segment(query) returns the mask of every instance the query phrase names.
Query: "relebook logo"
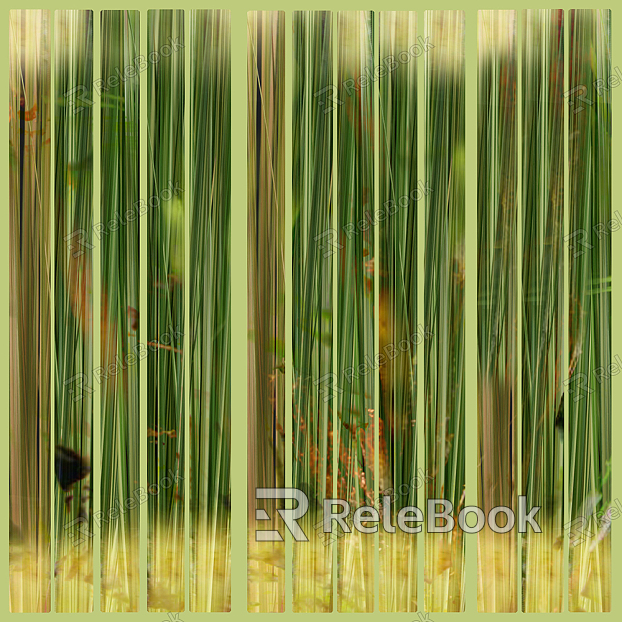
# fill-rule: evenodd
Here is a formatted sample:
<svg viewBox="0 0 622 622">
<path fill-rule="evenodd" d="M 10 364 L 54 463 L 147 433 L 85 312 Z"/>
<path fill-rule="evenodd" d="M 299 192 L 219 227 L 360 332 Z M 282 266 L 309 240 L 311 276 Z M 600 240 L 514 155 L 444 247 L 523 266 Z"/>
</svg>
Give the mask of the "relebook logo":
<svg viewBox="0 0 622 622">
<path fill-rule="evenodd" d="M 428 499 L 426 517 L 417 506 L 407 506 L 400 509 L 393 524 L 391 518 L 391 496 L 382 496 L 382 517 L 374 506 L 362 506 L 356 509 L 351 517 L 351 505 L 343 499 L 323 499 L 323 533 L 332 533 L 334 520 L 345 533 L 352 533 L 351 525 L 358 532 L 367 534 L 377 532 L 380 521 L 386 533 L 395 533 L 397 529 L 407 534 L 416 534 L 421 532 L 425 523 L 427 533 L 443 533 L 452 531 L 455 526 L 452 503 L 445 499 Z M 518 496 L 518 518 L 510 507 L 499 506 L 489 510 L 487 517 L 483 510 L 476 506 L 466 506 L 460 512 L 457 519 L 458 525 L 464 533 L 479 533 L 488 522 L 489 529 L 497 533 L 506 533 L 517 527 L 520 533 L 526 533 L 528 524 L 535 533 L 541 533 L 541 529 L 535 518 L 541 506 L 533 506 L 527 511 L 526 496 Z M 255 499 L 290 499 L 298 502 L 298 506 L 292 509 L 276 509 L 277 513 L 296 541 L 308 541 L 307 537 L 297 521 L 304 517 L 308 510 L 309 500 L 303 491 L 293 488 L 257 488 Z M 255 530 L 256 541 L 283 541 L 283 537 L 278 530 Z M 256 521 L 269 521 L 273 519 L 265 509 L 256 509 L 255 515 Z M 466 518 L 470 513 L 476 516 L 476 525 L 468 526 Z M 505 515 L 504 519 L 498 515 Z"/>
</svg>

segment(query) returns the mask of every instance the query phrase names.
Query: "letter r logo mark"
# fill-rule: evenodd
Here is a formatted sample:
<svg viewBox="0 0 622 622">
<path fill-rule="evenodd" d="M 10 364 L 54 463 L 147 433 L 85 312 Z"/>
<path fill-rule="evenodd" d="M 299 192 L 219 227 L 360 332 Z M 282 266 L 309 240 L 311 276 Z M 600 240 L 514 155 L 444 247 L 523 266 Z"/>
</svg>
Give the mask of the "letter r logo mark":
<svg viewBox="0 0 622 622">
<path fill-rule="evenodd" d="M 279 515 L 294 538 L 295 541 L 308 541 L 307 537 L 296 521 L 305 515 L 309 505 L 307 496 L 301 490 L 293 488 L 260 488 L 256 490 L 256 499 L 292 499 L 298 502 L 296 509 L 276 509 Z M 255 530 L 256 541 L 283 541 L 283 538 L 277 530 Z M 265 509 L 256 509 L 255 514 L 256 521 L 268 520 L 272 519 Z"/>
</svg>

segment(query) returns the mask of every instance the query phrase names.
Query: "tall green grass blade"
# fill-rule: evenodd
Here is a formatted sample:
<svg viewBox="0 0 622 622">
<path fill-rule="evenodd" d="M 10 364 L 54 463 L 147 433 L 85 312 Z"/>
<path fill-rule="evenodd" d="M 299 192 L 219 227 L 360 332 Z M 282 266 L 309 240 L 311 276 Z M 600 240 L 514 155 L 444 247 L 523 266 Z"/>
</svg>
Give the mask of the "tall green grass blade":
<svg viewBox="0 0 622 622">
<path fill-rule="evenodd" d="M 432 189 L 426 201 L 426 225 L 424 326 L 433 334 L 424 343 L 424 372 L 425 412 L 424 419 L 427 475 L 433 478 L 426 486 L 426 498 L 446 499 L 452 503 L 454 519 L 464 505 L 465 481 L 465 336 L 464 332 L 465 272 L 465 126 L 464 13 L 460 11 L 425 11 L 425 36 L 435 47 L 427 52 L 425 70 L 426 143 L 426 180 Z M 464 610 L 464 545 L 462 531 L 457 529 L 447 533 L 426 534 L 424 610 L 431 612 L 452 612 Z"/>
<path fill-rule="evenodd" d="M 356 227 L 374 215 L 374 122 L 373 109 L 374 83 L 369 78 L 374 72 L 374 16 L 370 11 L 340 11 L 338 15 L 338 69 L 337 84 L 345 86 L 338 93 L 342 101 L 337 110 L 337 197 L 339 244 L 337 322 L 337 407 L 335 429 L 338 452 L 337 497 L 348 501 L 353 508 L 373 504 L 376 483 L 374 469 L 374 436 L 377 430 L 374 413 L 374 373 L 372 367 L 374 356 L 374 255 L 375 234 L 373 226 Z M 338 597 L 337 610 L 341 612 L 371 612 L 374 608 L 374 536 L 354 531 L 338 540 Z M 367 365 L 365 373 L 349 374 L 350 370 L 357 370 Z"/>
<path fill-rule="evenodd" d="M 185 473 L 184 454 L 185 439 L 184 386 L 184 266 L 185 172 L 184 152 L 184 12 L 180 10 L 149 10 L 148 15 L 148 188 L 148 335 L 148 409 L 148 452 L 147 475 L 150 487 L 149 502 L 148 607 L 149 611 L 184 611 L 184 484 Z"/>
<path fill-rule="evenodd" d="M 139 558 L 140 510 L 135 494 L 140 484 L 140 455 L 139 368 L 135 354 L 140 343 L 139 325 L 140 299 L 139 247 L 140 155 L 139 128 L 140 76 L 131 70 L 140 51 L 139 11 L 101 11 L 101 79 L 107 87 L 101 94 L 101 139 L 100 148 L 101 218 L 104 227 L 101 240 L 101 367 L 117 373 L 105 373 L 101 385 L 101 511 L 107 522 L 102 521 L 101 550 L 102 577 L 101 582 L 101 610 L 109 612 L 134 612 L 139 610 L 140 580 Z M 122 81 L 118 79 L 119 72 L 127 78 Z"/>
<path fill-rule="evenodd" d="M 516 83 L 517 61 L 516 30 L 516 12 L 511 10 L 479 10 L 478 31 L 478 293 L 478 452 L 479 456 L 478 505 L 487 517 L 492 509 L 501 506 L 517 511 L 517 501 L 515 485 L 518 449 L 515 420 L 517 393 L 517 315 L 518 289 L 516 257 L 517 199 L 517 137 Z M 484 612 L 515 612 L 517 608 L 517 542 L 515 528 L 499 535 L 487 526 L 478 534 L 478 610 Z M 497 516 L 497 526 L 504 527 L 508 522 L 508 516 Z"/>
<path fill-rule="evenodd" d="M 563 378 L 564 323 L 563 318 L 564 255 L 563 251 L 564 133 L 564 85 L 563 10 L 524 10 L 523 14 L 522 59 L 522 187 L 521 195 L 523 244 L 522 251 L 522 494 L 526 496 L 527 507 L 540 506 L 538 521 L 544 533 L 537 534 L 529 530 L 523 536 L 523 612 L 558 612 L 562 610 L 562 554 L 564 429 Z"/>
<path fill-rule="evenodd" d="M 611 395 L 611 374 L 602 377 L 602 370 L 609 370 L 611 363 L 611 237 L 601 233 L 611 221 L 611 97 L 609 89 L 596 87 L 610 84 L 611 64 L 610 10 L 585 10 L 570 11 L 570 25 L 569 110 L 569 279 L 569 343 L 568 400 L 570 448 L 569 497 L 571 532 L 569 579 L 569 610 L 574 611 L 611 611 L 611 559 L 610 522 L 606 518 L 611 509 L 612 408 Z M 595 521 L 594 516 L 605 516 L 605 520 Z"/>
<path fill-rule="evenodd" d="M 190 610 L 195 611 L 231 611 L 230 533 L 231 463 L 231 315 L 230 295 L 231 277 L 230 232 L 231 210 L 231 13 L 224 10 L 197 10 L 190 13 L 190 181 L 190 258 L 190 353 L 191 531 L 191 567 Z"/>
<path fill-rule="evenodd" d="M 254 509 L 268 513 L 272 520 L 259 520 L 256 525 L 258 530 L 276 530 L 280 527 L 276 510 L 283 507 L 283 502 L 255 501 L 256 488 L 283 488 L 285 480 L 285 391 L 284 376 L 285 336 L 284 228 L 285 210 L 285 70 L 285 14 L 281 11 L 250 11 L 248 15 L 247 63 L 248 129 L 247 197 L 248 217 L 248 476 L 248 580 L 247 607 L 250 612 L 283 612 L 285 605 L 285 542 L 256 542 Z"/>
<path fill-rule="evenodd" d="M 10 557 L 9 580 L 9 600 L 11 612 L 50 612 L 51 533 L 50 376 L 50 254 L 49 231 L 50 169 L 50 12 L 41 10 L 12 10 L 9 14 L 9 189 L 10 231 L 10 291 L 9 470 Z"/>
<path fill-rule="evenodd" d="M 55 105 L 55 179 L 54 192 L 55 214 L 55 426 L 55 445 L 70 450 L 79 456 L 75 460 L 89 461 L 92 453 L 93 401 L 91 387 L 93 370 L 92 275 L 92 257 L 93 107 L 86 106 L 78 112 L 72 94 L 79 88 L 82 96 L 92 101 L 93 65 L 93 11 L 55 11 L 55 76 L 54 83 Z M 92 480 L 88 476 L 63 489 L 57 483 L 55 501 L 55 549 L 56 611 L 70 613 L 93 611 L 93 561 L 92 538 L 81 538 L 79 533 L 92 533 Z"/>
<path fill-rule="evenodd" d="M 333 549 L 330 535 L 315 527 L 322 519 L 323 499 L 333 497 L 332 402 L 317 388 L 332 378 L 333 296 L 333 258 L 326 240 L 333 238 L 334 232 L 331 228 L 333 181 L 333 117 L 329 105 L 322 100 L 324 90 L 333 84 L 332 14 L 328 11 L 295 11 L 293 15 L 293 103 L 292 128 L 293 160 L 292 180 L 293 266 L 292 320 L 293 382 L 293 443 L 292 486 L 306 492 L 310 503 L 309 511 L 300 523 L 310 542 L 294 543 L 293 560 L 293 608 L 295 612 L 330 612 L 333 608 Z"/>
<path fill-rule="evenodd" d="M 418 202 L 423 193 L 417 180 L 417 59 L 409 50 L 418 50 L 416 12 L 388 11 L 379 15 L 379 58 L 399 59 L 399 67 L 379 78 L 380 106 L 380 210 L 387 213 L 378 226 L 379 244 L 378 278 L 379 282 L 379 348 L 381 353 L 393 350 L 396 354 L 380 365 L 379 460 L 379 487 L 381 491 L 392 491 L 391 524 L 395 525 L 398 512 L 404 507 L 417 505 L 417 488 L 412 484 L 417 472 L 416 344 L 421 338 L 417 333 L 417 210 L 424 205 Z M 417 611 L 417 538 L 398 529 L 394 534 L 380 530 L 380 610 L 384 612 Z"/>
</svg>

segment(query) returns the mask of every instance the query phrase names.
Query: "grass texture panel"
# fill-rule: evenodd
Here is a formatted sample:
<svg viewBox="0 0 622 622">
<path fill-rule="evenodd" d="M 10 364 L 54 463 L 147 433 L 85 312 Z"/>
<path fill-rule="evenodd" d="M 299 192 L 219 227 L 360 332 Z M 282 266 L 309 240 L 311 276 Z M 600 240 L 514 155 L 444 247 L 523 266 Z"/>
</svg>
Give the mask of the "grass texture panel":
<svg viewBox="0 0 622 622">
<path fill-rule="evenodd" d="M 612 427 L 611 375 L 599 376 L 599 370 L 609 370 L 612 363 L 611 340 L 611 236 L 594 234 L 611 222 L 611 95 L 608 89 L 596 89 L 597 84 L 610 84 L 611 68 L 610 10 L 570 10 L 570 57 L 568 93 L 571 104 L 568 117 L 569 199 L 569 365 L 566 383 L 568 399 L 570 536 L 569 583 L 569 611 L 607 612 L 611 610 L 611 531 L 612 491 L 611 487 Z"/>
<path fill-rule="evenodd" d="M 445 499 L 452 504 L 454 518 L 464 506 L 465 484 L 465 124 L 465 19 L 463 11 L 425 11 L 425 35 L 436 46 L 425 55 L 425 167 L 426 181 L 433 190 L 426 199 L 426 240 L 424 274 L 424 327 L 433 334 L 424 342 L 424 398 L 425 468 L 431 479 L 426 486 L 426 499 Z M 446 533 L 426 534 L 424 611 L 432 612 L 456 612 L 464 610 L 464 539 L 456 520 L 454 529 Z"/>
<path fill-rule="evenodd" d="M 338 453 L 336 495 L 354 507 L 373 504 L 376 481 L 374 439 L 377 429 L 374 407 L 375 385 L 373 372 L 350 374 L 348 370 L 357 370 L 374 359 L 374 283 L 375 232 L 373 227 L 366 227 L 356 235 L 346 234 L 348 228 L 374 214 L 374 83 L 365 78 L 374 68 L 374 14 L 368 11 L 343 11 L 338 13 L 338 29 L 337 84 L 344 85 L 349 82 L 357 86 L 340 94 L 344 101 L 337 109 L 337 218 L 340 245 L 337 272 L 337 342 L 335 447 Z M 370 612 L 374 610 L 374 535 L 352 532 L 337 541 L 337 612 Z"/>
<path fill-rule="evenodd" d="M 323 388 L 333 383 L 333 283 L 334 251 L 333 206 L 333 109 L 321 98 L 333 84 L 333 19 L 331 11 L 295 11 L 293 15 L 292 149 L 293 153 L 292 178 L 292 275 L 293 435 L 292 486 L 307 493 L 310 507 L 301 524 L 310 542 L 294 542 L 293 561 L 293 611 L 298 612 L 331 612 L 333 608 L 333 534 L 324 533 L 321 512 L 324 499 L 333 497 L 333 394 Z"/>
<path fill-rule="evenodd" d="M 285 483 L 285 385 L 284 381 L 285 333 L 285 135 L 285 13 L 278 11 L 250 11 L 247 17 L 247 125 L 248 291 L 248 480 L 248 578 L 247 607 L 250 612 L 268 613 L 283 612 L 285 607 L 285 545 L 284 541 L 257 541 L 255 531 L 279 530 L 278 510 L 284 506 L 281 500 L 254 500 L 258 488 L 283 488 Z"/>
<path fill-rule="evenodd" d="M 50 103 L 51 97 L 50 12 L 42 10 L 11 10 L 9 14 L 9 199 L 10 254 L 9 335 L 10 374 L 9 387 L 9 477 L 10 551 L 9 600 L 11 612 L 38 613 L 51 611 L 51 523 L 53 496 L 52 492 L 51 401 L 51 320 L 50 229 L 51 137 Z"/>
<path fill-rule="evenodd" d="M 126 75 L 140 53 L 140 15 L 138 11 L 109 10 L 101 12 L 101 79 L 107 87 L 101 93 L 100 167 L 102 235 L 98 235 L 101 252 L 101 366 L 107 370 L 117 369 L 119 373 L 106 373 L 101 383 L 101 489 L 100 508 L 107 520 L 102 523 L 101 548 L 101 610 L 109 612 L 135 612 L 139 610 L 140 593 L 140 505 L 129 503 L 140 485 L 141 442 L 139 368 L 134 353 L 141 342 L 140 327 L 140 264 L 139 231 L 141 219 L 137 207 L 140 203 L 140 78 L 136 72 L 123 81 L 117 80 L 119 70 Z"/>
<path fill-rule="evenodd" d="M 516 94 L 517 70 L 516 11 L 479 11 L 478 28 L 478 210 L 477 298 L 478 302 L 478 454 L 479 460 L 478 505 L 487 516 L 492 509 L 501 506 L 517 511 L 516 470 L 518 465 L 516 425 L 518 305 L 517 254 L 517 117 Z M 496 524 L 511 526 L 507 533 L 497 533 L 487 526 L 478 535 L 478 610 L 484 612 L 515 612 L 517 608 L 517 533 L 507 518 L 499 517 Z"/>
<path fill-rule="evenodd" d="M 564 212 L 564 23 L 562 10 L 524 10 L 522 14 L 522 141 L 521 161 L 522 171 L 521 197 L 522 229 L 522 414 L 522 491 L 528 507 L 540 506 L 541 534 L 528 533 L 523 536 L 522 555 L 522 610 L 526 612 L 558 612 L 562 610 L 563 595 L 562 586 L 563 549 L 564 443 L 563 355 L 564 349 L 564 255 L 563 234 Z"/>
<path fill-rule="evenodd" d="M 231 243 L 231 13 L 225 10 L 197 10 L 190 12 L 190 171 L 190 349 L 190 419 L 191 541 L 190 610 L 202 612 L 231 611 L 230 525 L 231 497 Z"/>
<path fill-rule="evenodd" d="M 54 88 L 55 115 L 54 154 L 55 262 L 54 280 L 55 330 L 55 468 L 58 484 L 55 488 L 55 542 L 56 612 L 92 612 L 93 602 L 93 539 L 80 537 L 79 533 L 92 533 L 92 488 L 90 474 L 90 458 L 92 454 L 93 402 L 91 380 L 93 374 L 92 269 L 93 137 L 93 106 L 85 106 L 78 112 L 72 94 L 80 88 L 81 95 L 91 101 L 93 78 L 93 11 L 55 11 L 55 65 Z"/>
<path fill-rule="evenodd" d="M 380 365 L 378 433 L 379 437 L 379 491 L 393 491 L 391 509 L 392 525 L 402 507 L 417 506 L 417 487 L 412 483 L 417 471 L 417 422 L 417 354 L 422 354 L 417 327 L 417 288 L 419 284 L 417 258 L 417 223 L 419 209 L 424 209 L 423 194 L 418 181 L 417 148 L 417 97 L 418 55 L 411 53 L 420 47 L 417 38 L 417 13 L 405 11 L 384 11 L 379 13 L 379 59 L 399 59 L 399 67 L 379 77 L 379 212 L 387 213 L 377 225 L 379 254 L 376 273 L 379 287 L 378 329 L 380 353 L 396 352 Z M 417 543 L 422 538 L 400 531 L 380 530 L 380 612 L 413 612 L 417 610 Z"/>
<path fill-rule="evenodd" d="M 184 397 L 184 336 L 186 331 L 184 313 L 185 264 L 185 136 L 184 132 L 185 98 L 185 67 L 184 10 L 150 10 L 148 14 L 147 37 L 148 55 L 158 55 L 159 61 L 149 63 L 147 80 L 148 136 L 148 270 L 147 292 L 148 296 L 147 338 L 150 351 L 147 358 L 148 392 L 147 418 L 148 430 L 147 478 L 150 486 L 157 486 L 158 494 L 149 494 L 148 611 L 171 612 L 183 611 L 185 606 L 185 538 L 184 517 L 185 445 L 186 439 Z"/>
</svg>

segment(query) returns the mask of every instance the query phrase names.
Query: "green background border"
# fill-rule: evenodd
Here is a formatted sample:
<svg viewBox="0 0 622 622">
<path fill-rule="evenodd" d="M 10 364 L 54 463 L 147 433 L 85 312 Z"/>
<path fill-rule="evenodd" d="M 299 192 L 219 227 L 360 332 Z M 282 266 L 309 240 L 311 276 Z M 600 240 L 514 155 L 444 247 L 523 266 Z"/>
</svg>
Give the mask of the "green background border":
<svg viewBox="0 0 622 622">
<path fill-rule="evenodd" d="M 286 142 L 291 140 L 291 25 L 293 10 L 412 10 L 418 12 L 418 33 L 423 32 L 423 11 L 431 9 L 464 9 L 466 20 L 466 295 L 467 384 L 466 407 L 467 477 L 467 503 L 476 504 L 476 449 L 477 445 L 476 372 L 476 246 L 477 240 L 476 203 L 477 13 L 478 9 L 565 8 L 566 37 L 568 37 L 568 8 L 609 8 L 603 5 L 586 3 L 570 6 L 540 1 L 527 5 L 515 2 L 479 2 L 413 3 L 402 0 L 376 4 L 350 0 L 263 3 L 233 0 L 215 5 L 185 1 L 183 9 L 226 8 L 231 11 L 232 31 L 232 324 L 232 425 L 235 432 L 232 444 L 232 532 L 232 611 L 226 615 L 231 619 L 278 614 L 247 614 L 246 608 L 246 434 L 246 303 L 246 12 L 250 10 L 284 10 L 286 26 Z M 2 288 L 6 293 L 1 299 L 4 328 L 0 337 L 2 356 L 0 380 L 5 402 L 3 425 L 8 424 L 9 388 L 9 340 L 8 321 L 9 303 L 8 98 L 8 53 L 0 69 L 4 95 L 2 133 L 0 138 L 5 204 L 0 216 L 0 257 L 5 268 L 1 270 Z M 30 8 L 14 2 L 4 11 L 2 31 L 8 44 L 8 8 L 92 9 L 95 23 L 99 23 L 97 12 L 103 9 L 141 9 L 141 53 L 146 47 L 146 10 L 160 8 L 182 8 L 169 2 L 145 1 L 126 2 L 106 1 L 96 9 L 83 2 L 40 1 Z M 462 614 L 430 614 L 431 621 L 454 618 L 470 620 L 479 615 L 494 619 L 508 614 L 477 614 L 477 539 L 466 536 L 466 612 Z M 613 411 L 613 500 L 622 496 L 622 477 L 618 476 L 615 441 L 621 438 L 622 425 L 615 414 L 622 410 L 622 374 L 612 378 Z M 614 535 L 612 541 L 613 595 L 611 616 L 622 614 L 622 597 L 615 588 L 622 585 L 622 541 Z M 3 585 L 0 610 L 8 614 L 8 511 L 0 512 L 3 558 L 0 573 Z M 612 141 L 612 212 L 620 208 L 620 166 L 622 162 L 622 142 Z M 622 354 L 622 332 L 613 321 L 621 312 L 622 289 L 613 288 L 612 355 Z M 622 235 L 622 231 L 612 234 L 613 283 L 617 282 L 617 267 L 622 265 Z M 166 614 L 146 614 L 146 579 L 142 577 L 141 613 L 130 614 L 133 620 L 150 619 L 168 619 Z M 94 223 L 99 221 L 99 156 L 94 153 Z M 613 135 L 617 136 L 621 116 L 618 93 L 615 88 L 612 92 Z M 146 363 L 141 361 L 141 390 L 142 414 L 146 425 Z M 382 620 L 419 620 L 415 613 L 375 613 Z M 0 433 L 0 452 L 4 457 L 4 472 L 8 474 L 8 435 Z M 94 77 L 99 76 L 99 30 L 97 26 L 94 35 Z M 8 499 L 8 477 L 1 477 L 0 499 Z M 178 619 L 186 622 L 207 614 L 183 612 Z M 141 129 L 145 127 L 146 97 L 141 98 Z M 291 599 L 286 599 L 286 611 L 279 619 L 292 618 Z M 141 556 L 146 560 L 146 530 L 142 531 Z M 617 67 L 615 37 L 612 36 L 612 68 Z M 612 35 L 617 32 L 617 9 L 612 9 Z M 604 615 L 560 613 L 555 619 L 582 616 Z M 305 619 L 326 620 L 326 614 L 305 614 Z M 527 614 L 534 620 L 551 619 L 551 614 Z M 291 207 L 291 184 L 288 177 L 286 188 L 287 205 Z M 145 227 L 141 227 L 141 260 L 146 241 Z M 119 614 L 94 613 L 85 615 L 106 619 Z M 142 164 L 141 193 L 146 186 L 146 168 Z M 287 170 L 291 172 L 291 146 L 287 144 Z M 291 210 L 286 210 L 286 230 L 291 230 Z M 146 309 L 146 290 L 141 286 L 141 306 Z M 141 281 L 146 284 L 146 264 L 141 263 Z M 291 268 L 286 270 L 286 286 L 291 290 Z M 99 114 L 94 114 L 94 133 L 99 132 Z M 419 61 L 419 83 L 422 87 L 422 56 Z M 291 329 L 291 303 L 287 317 L 287 330 Z M 141 315 L 141 335 L 145 334 L 145 317 Z M 33 619 L 42 614 L 21 614 L 22 618 Z M 96 353 L 99 349 L 97 329 L 94 333 Z M 94 308 L 98 309 L 98 293 L 94 291 Z M 96 275 L 100 271 L 98 258 L 93 265 Z M 346 619 L 364 614 L 338 614 Z M 291 589 L 291 573 L 286 573 L 287 586 Z M 141 139 L 144 150 L 146 137 L 143 130 Z M 52 613 L 46 615 L 59 618 L 65 614 Z M 285 248 L 291 257 L 290 239 Z M 94 550 L 97 559 L 100 550 L 98 544 Z M 94 442 L 99 439 L 94 428 Z M 145 71 L 140 80 L 147 80 Z M 420 131 L 419 146 L 423 145 Z"/>
</svg>

